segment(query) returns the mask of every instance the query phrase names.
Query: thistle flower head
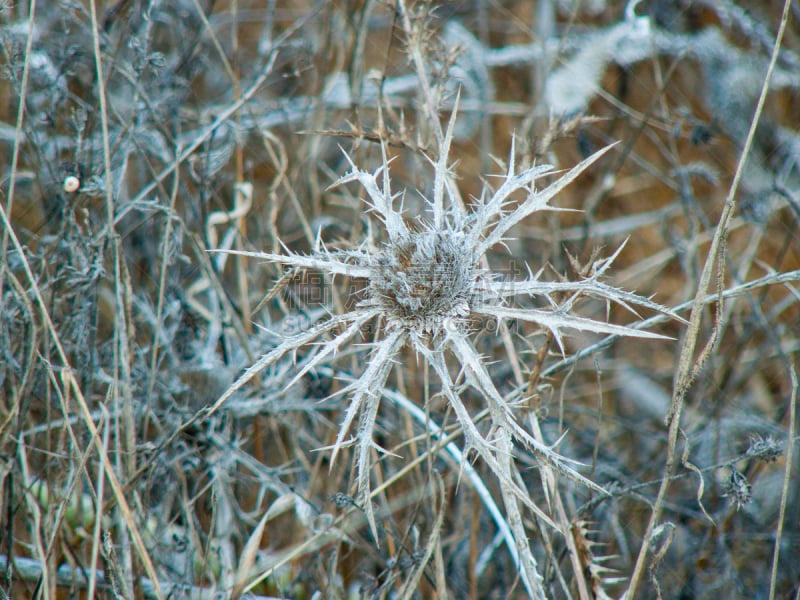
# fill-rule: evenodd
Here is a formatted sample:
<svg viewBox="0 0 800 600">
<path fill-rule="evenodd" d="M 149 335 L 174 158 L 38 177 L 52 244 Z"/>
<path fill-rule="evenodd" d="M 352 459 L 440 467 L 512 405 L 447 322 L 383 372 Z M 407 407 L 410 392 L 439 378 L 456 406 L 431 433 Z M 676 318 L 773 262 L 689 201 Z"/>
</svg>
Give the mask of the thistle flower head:
<svg viewBox="0 0 800 600">
<path fill-rule="evenodd" d="M 437 337 L 444 325 L 460 327 L 469 316 L 471 307 L 478 298 L 477 284 L 483 277 L 464 232 L 427 230 L 412 233 L 385 245 L 372 259 L 368 288 L 369 297 L 363 306 L 377 308 L 386 319 L 389 327 L 409 331 L 426 332 Z"/>
</svg>

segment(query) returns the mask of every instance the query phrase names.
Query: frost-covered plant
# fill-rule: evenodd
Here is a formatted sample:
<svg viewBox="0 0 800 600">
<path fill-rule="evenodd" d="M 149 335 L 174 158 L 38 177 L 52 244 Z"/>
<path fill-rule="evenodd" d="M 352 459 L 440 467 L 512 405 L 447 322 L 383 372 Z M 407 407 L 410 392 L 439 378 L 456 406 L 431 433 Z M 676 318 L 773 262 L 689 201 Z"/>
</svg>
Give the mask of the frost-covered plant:
<svg viewBox="0 0 800 600">
<path fill-rule="evenodd" d="M 403 217 L 402 193 L 391 192 L 388 160 L 384 148 L 382 165 L 374 174 L 360 169 L 351 160 L 351 171 L 333 185 L 357 181 L 367 191 L 369 207 L 385 229 L 385 241 L 377 247 L 365 242 L 356 250 L 328 250 L 320 240 L 311 255 L 234 252 L 302 269 L 309 269 L 363 280 L 362 299 L 350 310 L 288 338 L 257 361 L 217 400 L 214 411 L 264 369 L 311 343 L 320 341 L 315 353 L 306 359 L 289 386 L 339 351 L 371 322 L 382 332 L 374 342 L 364 369 L 341 393 L 350 397 L 332 452 L 334 458 L 345 446 L 356 445 L 358 497 L 374 532 L 376 527 L 370 500 L 370 454 L 377 446 L 372 438 L 384 386 L 405 345 L 409 346 L 432 367 L 464 433 L 465 451 L 474 450 L 499 478 L 506 506 L 521 501 L 547 522 L 552 523 L 532 502 L 510 468 L 511 439 L 532 451 L 542 463 L 596 490 L 603 490 L 569 466 L 569 461 L 524 428 L 515 417 L 512 404 L 500 394 L 471 338 L 476 320 L 488 318 L 500 323 L 516 320 L 535 323 L 549 330 L 564 353 L 562 330 L 573 329 L 603 334 L 655 338 L 664 336 L 574 315 L 571 311 L 577 297 L 588 295 L 625 306 L 637 305 L 667 312 L 664 308 L 647 299 L 611 286 L 599 280 L 617 255 L 598 262 L 590 275 L 575 281 L 542 281 L 542 269 L 524 280 L 504 280 L 487 269 L 486 252 L 504 241 L 511 228 L 536 211 L 560 210 L 550 205 L 551 199 L 612 147 L 601 149 L 540 190 L 534 182 L 554 172 L 550 165 L 539 165 L 515 173 L 514 149 L 501 185 L 494 191 L 487 189 L 468 211 L 458 199 L 447 162 L 455 120 L 454 112 L 435 162 L 432 198 L 425 200 L 431 216 L 411 224 Z M 460 387 L 447 368 L 446 350 L 457 359 L 467 384 L 485 398 L 491 418 L 491 429 L 482 434 L 462 400 Z M 517 296 L 541 296 L 550 304 L 547 309 L 525 307 L 513 303 Z M 509 197 L 522 189 L 528 195 L 517 204 Z M 348 437 L 357 416 L 360 420 L 354 438 Z M 530 592 L 532 582 L 523 574 Z"/>
</svg>

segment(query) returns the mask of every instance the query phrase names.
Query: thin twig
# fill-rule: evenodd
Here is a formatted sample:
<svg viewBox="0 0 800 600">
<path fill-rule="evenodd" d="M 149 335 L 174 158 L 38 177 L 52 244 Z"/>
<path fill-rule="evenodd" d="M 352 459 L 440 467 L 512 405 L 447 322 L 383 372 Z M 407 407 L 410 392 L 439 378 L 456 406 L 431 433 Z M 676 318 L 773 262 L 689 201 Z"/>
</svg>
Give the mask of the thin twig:
<svg viewBox="0 0 800 600">
<path fill-rule="evenodd" d="M 791 391 L 789 413 L 789 428 L 786 446 L 786 456 L 780 506 L 774 543 L 770 583 L 770 590 L 769 599 L 774 600 L 776 595 L 780 550 L 782 542 L 787 503 L 789 496 L 789 487 L 792 476 L 794 449 L 796 442 L 795 433 L 797 413 L 798 389 L 799 388 L 797 374 L 794 365 L 790 365 L 789 370 L 791 385 Z"/>
</svg>

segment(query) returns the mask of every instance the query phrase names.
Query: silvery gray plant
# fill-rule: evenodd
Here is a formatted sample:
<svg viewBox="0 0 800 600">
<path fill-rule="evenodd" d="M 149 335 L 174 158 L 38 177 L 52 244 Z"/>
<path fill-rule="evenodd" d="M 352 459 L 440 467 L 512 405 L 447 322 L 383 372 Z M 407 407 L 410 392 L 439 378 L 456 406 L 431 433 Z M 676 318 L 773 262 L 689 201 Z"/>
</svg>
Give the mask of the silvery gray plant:
<svg viewBox="0 0 800 600">
<path fill-rule="evenodd" d="M 543 597 L 543 588 L 518 515 L 520 502 L 552 527 L 556 525 L 530 498 L 513 463 L 514 444 L 536 456 L 543 468 L 550 468 L 602 494 L 605 490 L 576 471 L 571 461 L 522 425 L 515 415 L 514 404 L 500 393 L 473 341 L 474 323 L 488 318 L 502 325 L 512 320 L 531 322 L 549 331 L 564 354 L 563 330 L 570 329 L 607 335 L 659 339 L 663 336 L 629 327 L 577 316 L 572 310 L 578 297 L 591 296 L 633 310 L 634 305 L 668 313 L 667 309 L 650 300 L 600 281 L 619 252 L 597 262 L 589 275 L 577 280 L 543 281 L 543 267 L 523 280 L 507 280 L 488 270 L 487 251 L 502 244 L 513 227 L 535 212 L 560 210 L 549 203 L 562 190 L 614 146 L 603 148 L 540 189 L 535 182 L 556 173 L 551 165 L 539 165 L 516 172 L 513 145 L 507 170 L 498 189 L 486 189 L 469 209 L 460 200 L 447 162 L 455 123 L 455 110 L 442 139 L 438 158 L 430 161 L 434 172 L 432 196 L 425 201 L 428 214 L 410 223 L 402 208 L 403 191 L 392 193 L 388 158 L 383 147 L 382 165 L 373 173 L 360 169 L 348 158 L 352 169 L 331 187 L 357 181 L 366 192 L 369 209 L 386 231 L 384 241 L 378 244 L 366 240 L 355 250 L 329 250 L 320 239 L 310 255 L 236 251 L 227 252 L 278 263 L 299 269 L 349 277 L 363 282 L 355 307 L 285 339 L 253 364 L 226 390 L 211 409 L 217 410 L 262 370 L 314 343 L 316 349 L 299 366 L 287 388 L 351 343 L 369 324 L 377 332 L 363 370 L 339 393 L 347 396 L 347 405 L 332 451 L 331 465 L 342 448 L 355 446 L 358 498 L 374 534 L 377 530 L 370 495 L 371 451 L 386 452 L 372 440 L 384 387 L 393 368 L 401 359 L 401 350 L 407 345 L 432 368 L 463 432 L 465 453 L 477 452 L 498 479 L 519 554 L 516 558 L 528 593 L 534 597 Z M 487 432 L 482 434 L 461 397 L 465 387 L 472 387 L 486 402 L 492 423 Z M 531 308 L 514 302 L 518 297 L 544 297 L 549 308 Z M 445 359 L 450 354 L 459 362 L 461 373 L 454 379 Z M 523 190 L 524 200 L 515 203 L 510 197 Z"/>
</svg>

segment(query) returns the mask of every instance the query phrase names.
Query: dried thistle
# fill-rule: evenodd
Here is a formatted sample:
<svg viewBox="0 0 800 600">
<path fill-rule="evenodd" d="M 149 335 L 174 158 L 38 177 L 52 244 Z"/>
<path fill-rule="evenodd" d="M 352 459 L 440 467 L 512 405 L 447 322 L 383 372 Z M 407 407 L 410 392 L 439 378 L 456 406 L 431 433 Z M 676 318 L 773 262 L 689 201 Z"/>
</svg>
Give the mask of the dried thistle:
<svg viewBox="0 0 800 600">
<path fill-rule="evenodd" d="M 734 467 L 730 466 L 730 476 L 723 493 L 723 496 L 730 497 L 735 506 L 737 511 L 752 500 L 752 487 L 746 476 Z"/>
<path fill-rule="evenodd" d="M 212 413 L 264 369 L 306 345 L 322 340 L 312 357 L 306 360 L 289 385 L 293 384 L 353 340 L 371 322 L 382 335 L 374 342 L 362 373 L 341 391 L 350 398 L 332 452 L 332 461 L 345 446 L 356 445 L 358 501 L 364 508 L 372 530 L 377 531 L 370 499 L 370 454 L 373 449 L 383 452 L 372 440 L 384 385 L 404 346 L 408 345 L 429 364 L 440 380 L 442 395 L 448 400 L 463 431 L 466 452 L 475 450 L 500 480 L 506 504 L 522 502 L 547 522 L 551 522 L 516 481 L 508 463 L 512 439 L 536 454 L 542 463 L 595 490 L 603 490 L 569 466 L 570 461 L 536 439 L 516 420 L 511 406 L 499 392 L 470 337 L 474 320 L 490 318 L 500 323 L 515 320 L 533 322 L 549 330 L 564 353 L 563 329 L 573 329 L 603 334 L 658 339 L 664 336 L 578 316 L 571 312 L 576 299 L 586 294 L 630 308 L 633 304 L 668 313 L 666 309 L 648 299 L 618 289 L 599 281 L 618 253 L 597 263 L 590 275 L 575 281 L 543 282 L 540 271 L 524 280 L 505 281 L 484 268 L 486 251 L 502 243 L 511 228 L 536 211 L 557 210 L 549 201 L 610 149 L 610 145 L 584 160 L 547 186 L 537 190 L 534 182 L 554 172 L 550 165 L 542 165 L 515 172 L 513 146 L 508 169 L 498 190 L 487 189 L 469 212 L 458 204 L 447 162 L 456 114 L 450 120 L 434 170 L 433 197 L 426 200 L 431 217 L 411 227 L 404 218 L 400 193 L 391 193 L 388 161 L 384 149 L 382 166 L 372 174 L 351 163 L 351 171 L 333 185 L 359 182 L 368 195 L 368 207 L 385 228 L 386 241 L 376 249 L 365 242 L 358 250 L 328 250 L 320 240 L 312 255 L 231 252 L 291 266 L 363 280 L 362 298 L 353 309 L 287 339 L 248 369 L 215 403 Z M 459 361 L 466 383 L 486 399 L 493 425 L 486 436 L 480 432 L 461 398 L 460 391 L 446 366 L 445 350 Z M 550 304 L 548 309 L 528 308 L 513 304 L 516 296 L 541 296 Z M 516 205 L 508 198 L 521 189 L 528 197 Z M 354 437 L 348 437 L 358 416 L 359 420 Z"/>
<path fill-rule="evenodd" d="M 781 443 L 770 435 L 765 438 L 758 435 L 751 439 L 750 444 L 746 452 L 746 456 L 750 458 L 756 458 L 768 462 L 775 462 L 779 456 L 783 455 L 783 448 Z"/>
</svg>

